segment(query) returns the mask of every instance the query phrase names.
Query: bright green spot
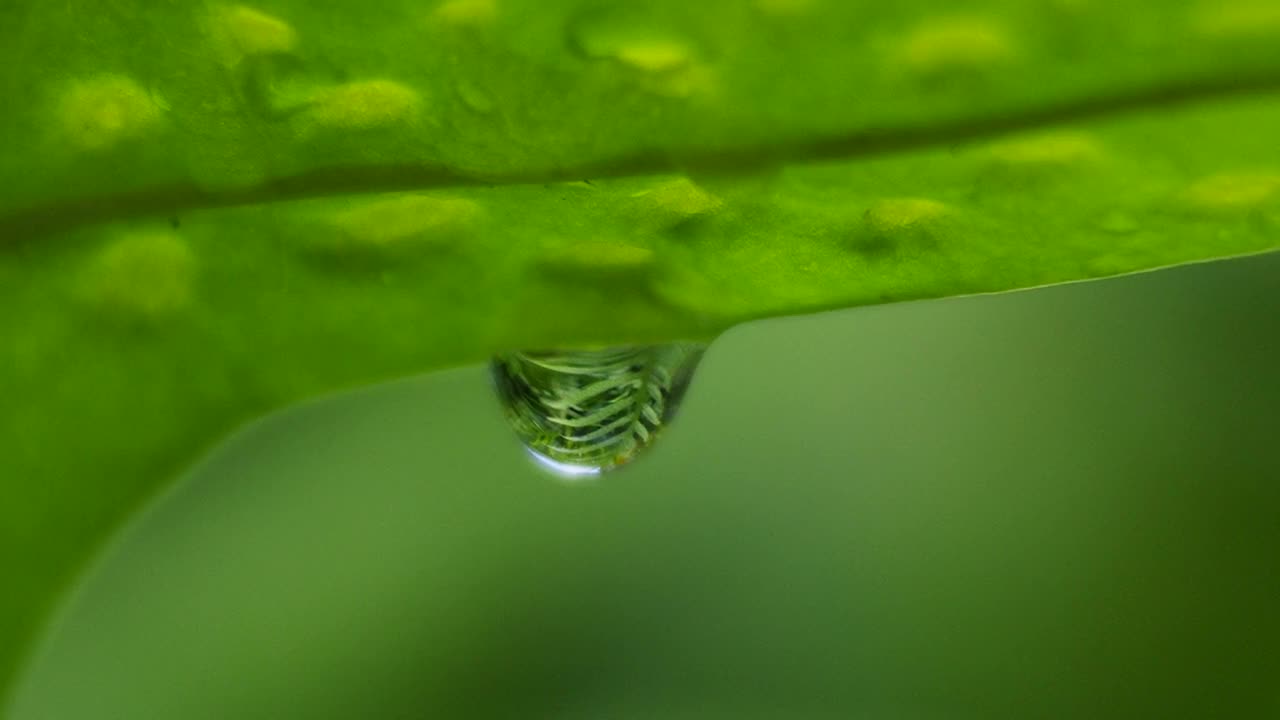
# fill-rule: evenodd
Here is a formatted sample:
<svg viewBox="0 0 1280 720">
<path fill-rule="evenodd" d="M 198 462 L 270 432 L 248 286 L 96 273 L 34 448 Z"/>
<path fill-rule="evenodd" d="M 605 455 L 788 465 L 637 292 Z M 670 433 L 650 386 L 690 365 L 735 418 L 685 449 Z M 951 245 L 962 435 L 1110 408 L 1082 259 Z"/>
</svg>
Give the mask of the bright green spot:
<svg viewBox="0 0 1280 720">
<path fill-rule="evenodd" d="M 247 56 L 292 52 L 298 44 L 297 32 L 285 21 L 244 5 L 217 6 L 212 12 L 211 25 L 212 34 L 225 63 L 234 66 Z"/>
<path fill-rule="evenodd" d="M 1096 139 L 1088 133 L 1076 131 L 1060 131 L 998 143 L 989 148 L 993 164 L 999 171 L 1022 174 L 1039 174 L 1066 171 L 1101 162 L 1106 154 Z"/>
<path fill-rule="evenodd" d="M 949 18 L 938 20 L 930 19 L 910 32 L 903 40 L 894 59 L 901 67 L 925 79 L 934 79 L 947 76 L 985 72 L 1014 59 L 1017 54 L 1016 46 L 1009 34 L 999 23 L 979 18 Z"/>
<path fill-rule="evenodd" d="M 937 201 L 920 198 L 893 198 L 875 201 L 865 214 L 869 242 L 862 249 L 873 251 L 902 249 L 904 245 L 914 243 L 935 244 L 938 240 L 939 234 L 945 231 L 946 220 L 951 211 L 947 206 Z"/>
<path fill-rule="evenodd" d="M 681 31 L 679 24 L 655 20 L 639 8 L 622 5 L 615 7 L 602 6 L 588 10 L 570 22 L 569 43 L 588 59 L 611 61 L 632 74 L 628 81 L 636 87 L 655 94 L 675 98 L 687 98 L 693 95 L 714 93 L 719 85 L 716 71 L 701 59 L 699 49 L 692 40 Z"/>
<path fill-rule="evenodd" d="M 946 206 L 936 201 L 918 198 L 899 198 L 879 201 L 868 210 L 866 216 L 869 227 L 878 232 L 894 233 L 918 227 L 934 224 L 948 212 Z"/>
<path fill-rule="evenodd" d="M 418 92 L 401 83 L 386 79 L 375 79 L 348 83 L 318 91 L 312 100 L 313 104 L 300 114 L 297 123 L 301 137 L 323 130 L 362 130 L 408 122 L 413 119 L 421 104 L 421 98 Z"/>
<path fill-rule="evenodd" d="M 1244 212 L 1260 208 L 1280 198 L 1280 172 L 1247 172 L 1241 173 L 1229 172 L 1210 176 L 1197 181 L 1180 196 L 1189 210 L 1209 214 L 1228 214 Z"/>
<path fill-rule="evenodd" d="M 91 259 L 82 279 L 82 293 L 93 309 L 128 321 L 157 321 L 173 315 L 186 308 L 192 300 L 196 261 L 188 246 L 176 234 L 160 231 L 132 233 L 112 242 Z"/>
<path fill-rule="evenodd" d="M 662 225 L 671 225 L 691 219 L 716 213 L 723 207 L 723 201 L 696 184 L 688 178 L 681 177 L 663 182 L 634 194 L 637 204 L 649 218 Z"/>
<path fill-rule="evenodd" d="M 123 142 L 141 137 L 158 125 L 161 119 L 161 104 L 133 80 L 125 76 L 113 74 L 102 74 L 73 80 L 65 89 L 59 103 L 57 123 L 64 140 L 76 149 L 87 151 L 97 151 L 109 149 Z"/>
<path fill-rule="evenodd" d="M 688 65 L 692 59 L 690 49 L 681 42 L 672 40 L 659 40 L 657 41 L 644 41 L 622 45 L 616 49 L 616 57 L 624 63 L 638 69 L 650 72 L 663 72 L 676 70 Z"/>
<path fill-rule="evenodd" d="M 1206 3 L 1195 12 L 1192 18 L 1193 27 L 1199 32 L 1208 36 L 1225 39 L 1272 38 L 1280 37 L 1280 5 L 1270 0 L 1229 0 L 1225 2 Z"/>
<path fill-rule="evenodd" d="M 467 199 L 419 195 L 405 195 L 390 198 L 360 201 L 350 208 L 336 212 L 328 220 L 329 229 L 318 231 L 311 247 L 320 252 L 342 256 L 374 255 L 387 257 L 400 256 L 426 249 L 448 247 L 475 230 L 482 213 L 479 203 Z"/>
<path fill-rule="evenodd" d="M 499 16 L 498 0 L 445 0 L 434 10 L 434 18 L 448 24 L 458 26 L 482 26 L 492 23 Z"/>
<path fill-rule="evenodd" d="M 615 280 L 622 276 L 641 276 L 647 273 L 654 267 L 656 258 L 653 250 L 641 247 L 598 242 L 578 244 L 549 252 L 543 259 L 543 268 L 555 275 L 561 274 L 591 279 Z"/>
</svg>

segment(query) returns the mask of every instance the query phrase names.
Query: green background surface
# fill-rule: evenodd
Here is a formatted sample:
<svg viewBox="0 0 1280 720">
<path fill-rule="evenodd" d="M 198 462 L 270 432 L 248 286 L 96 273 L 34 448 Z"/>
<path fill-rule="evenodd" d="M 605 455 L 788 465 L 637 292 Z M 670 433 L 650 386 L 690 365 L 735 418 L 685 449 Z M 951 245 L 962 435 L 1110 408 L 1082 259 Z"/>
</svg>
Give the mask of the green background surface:
<svg viewBox="0 0 1280 720">
<path fill-rule="evenodd" d="M 1110 717 L 1265 718 L 1280 714 L 1280 444 L 1280 254 L 998 296 L 908 304 L 749 324 L 713 344 L 679 416 L 648 458 L 593 485 L 565 485 L 535 471 L 509 434 L 482 368 L 455 370 L 334 397 L 267 419 L 216 451 L 112 545 L 79 590 L 20 686 L 12 720 L 96 718 L 605 717 L 847 717 L 870 718 Z"/>
</svg>

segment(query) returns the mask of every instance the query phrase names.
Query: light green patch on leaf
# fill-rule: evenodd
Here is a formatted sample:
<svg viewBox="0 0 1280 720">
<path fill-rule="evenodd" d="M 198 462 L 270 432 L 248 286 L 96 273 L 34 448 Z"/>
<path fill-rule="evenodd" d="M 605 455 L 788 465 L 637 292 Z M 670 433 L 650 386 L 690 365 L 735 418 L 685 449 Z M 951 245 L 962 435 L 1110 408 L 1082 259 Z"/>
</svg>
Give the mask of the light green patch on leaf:
<svg viewBox="0 0 1280 720">
<path fill-rule="evenodd" d="M 141 138 L 158 125 L 161 119 L 161 104 L 131 78 L 114 74 L 98 74 L 92 76 L 74 79 L 65 87 L 59 100 L 55 125 L 59 132 L 59 137 L 74 149 L 90 152 L 105 151 L 125 142 Z"/>
<path fill-rule="evenodd" d="M 619 5 L 614 7 L 602 6 L 586 11 L 573 20 L 568 32 L 568 41 L 579 54 L 592 61 L 605 61 L 623 71 L 619 79 L 636 89 L 666 97 L 687 99 L 695 95 L 714 97 L 718 92 L 718 78 L 714 68 L 702 60 L 700 49 L 692 39 L 668 23 L 654 21 L 643 9 Z"/>
<path fill-rule="evenodd" d="M 460 198 L 407 194 L 381 199 L 357 200 L 352 207 L 332 212 L 326 219 L 331 228 L 316 231 L 311 244 L 312 249 L 339 262 L 367 257 L 402 258 L 425 250 L 447 248 L 464 239 L 467 234 L 474 233 L 483 213 L 476 202 Z"/>
<path fill-rule="evenodd" d="M 8 101 L 0 117 L 0 447 L 0 682 L 7 682 L 57 596 L 115 526 L 214 443 L 251 419 L 314 395 L 523 349 L 704 339 L 752 318 L 888 302 L 1010 290 L 1276 249 L 1280 241 L 1280 53 L 1272 2 L 1181 0 L 1077 0 L 872 3 L 825 0 L 658 0 L 603 5 L 592 0 L 375 0 L 319 6 L 300 0 L 250 2 L 0 2 L 0 92 Z"/>
<path fill-rule="evenodd" d="M 855 246 L 855 250 L 863 253 L 929 251 L 936 250 L 936 244 L 945 240 L 952 211 L 944 204 L 933 200 L 921 198 L 889 198 L 874 201 L 865 213 L 866 233 Z"/>
<path fill-rule="evenodd" d="M 574 276 L 591 281 L 614 281 L 626 276 L 643 276 L 653 269 L 655 262 L 655 253 L 649 248 L 598 242 L 573 245 L 549 252 L 541 261 L 543 268 L 551 274 Z"/>
<path fill-rule="evenodd" d="M 396 81 L 385 79 L 375 79 L 347 83 L 319 91 L 312 99 L 312 104 L 299 114 L 296 125 L 300 136 L 304 138 L 326 130 L 335 132 L 376 128 L 410 121 L 422 102 L 418 92 Z"/>
<path fill-rule="evenodd" d="M 434 18 L 446 24 L 454 26 L 463 26 L 480 27 L 493 23 L 498 16 L 499 12 L 498 0 L 445 0 L 436 7 L 433 13 Z"/>
<path fill-rule="evenodd" d="M 649 224 L 659 229 L 670 228 L 684 222 L 713 215 L 723 208 L 723 201 L 686 177 L 679 177 L 668 180 L 663 180 L 652 186 L 633 194 L 637 222 Z"/>
<path fill-rule="evenodd" d="M 235 66 L 248 57 L 259 55 L 282 54 L 293 53 L 298 43 L 296 31 L 287 22 L 245 5 L 220 5 L 213 9 L 210 20 L 212 41 L 216 50 L 228 66 Z"/>
<path fill-rule="evenodd" d="M 995 70 L 998 66 L 1014 61 L 1019 53 L 1015 42 L 1000 23 L 979 17 L 959 17 L 955 18 L 929 19 L 909 32 L 900 42 L 892 59 L 895 68 L 899 67 L 925 80 L 940 80 L 948 77 L 982 73 Z"/>
<path fill-rule="evenodd" d="M 1280 38 L 1280 5 L 1266 0 L 1229 0 L 1225 2 L 1204 3 L 1193 12 L 1191 19 L 1192 27 L 1201 34 L 1218 39 Z"/>
<path fill-rule="evenodd" d="M 1075 131 L 1059 131 L 997 143 L 990 148 L 992 174 L 1013 181 L 1055 177 L 1078 170 L 1084 170 L 1105 160 L 1107 152 L 1094 137 L 1087 133 Z"/>
<path fill-rule="evenodd" d="M 1215 174 L 1196 181 L 1181 194 L 1180 200 L 1188 210 L 1194 213 L 1212 215 L 1227 214 L 1239 214 L 1260 210 L 1280 199 L 1280 167 L 1273 171 L 1251 172 L 1227 172 Z"/>
<path fill-rule="evenodd" d="M 129 234 L 110 242 L 91 259 L 83 272 L 79 288 L 86 303 L 94 310 L 128 321 L 157 322 L 181 312 L 192 300 L 196 260 L 184 242 L 174 234 L 162 231 L 143 231 Z"/>
</svg>

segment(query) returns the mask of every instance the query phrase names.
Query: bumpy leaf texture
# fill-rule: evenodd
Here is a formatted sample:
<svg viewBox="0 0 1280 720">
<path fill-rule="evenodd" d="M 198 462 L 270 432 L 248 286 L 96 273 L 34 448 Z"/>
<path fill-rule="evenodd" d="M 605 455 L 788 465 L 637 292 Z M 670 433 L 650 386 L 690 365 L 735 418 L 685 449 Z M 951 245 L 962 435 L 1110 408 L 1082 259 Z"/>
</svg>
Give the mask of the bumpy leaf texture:
<svg viewBox="0 0 1280 720">
<path fill-rule="evenodd" d="M 611 3 L 576 0 L 368 0 L 354 4 L 267 0 L 248 5 L 159 0 L 8 0 L 0 10 L 0 398 L 0 684 L 10 675 L 57 594 L 119 521 L 214 442 L 245 421 L 313 394 L 479 359 L 502 350 L 708 337 L 745 319 L 828 308 L 1014 289 L 1275 249 L 1280 243 L 1280 6 L 1268 0 L 1013 0 L 858 2 L 827 0 L 655 0 Z"/>
</svg>

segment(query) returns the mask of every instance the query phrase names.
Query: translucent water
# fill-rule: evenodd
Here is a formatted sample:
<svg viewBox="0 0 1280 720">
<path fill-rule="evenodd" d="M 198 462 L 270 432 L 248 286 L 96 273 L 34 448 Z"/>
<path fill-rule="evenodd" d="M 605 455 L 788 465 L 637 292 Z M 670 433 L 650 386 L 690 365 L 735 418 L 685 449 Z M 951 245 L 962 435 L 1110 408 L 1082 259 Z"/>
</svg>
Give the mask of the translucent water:
<svg viewBox="0 0 1280 720">
<path fill-rule="evenodd" d="M 706 346 L 699 344 L 674 344 L 556 352 L 518 352 L 495 357 L 491 366 L 498 394 L 512 427 L 532 457 L 547 470 L 566 478 L 591 477 L 627 464 L 648 448 L 675 413 Z"/>
</svg>

